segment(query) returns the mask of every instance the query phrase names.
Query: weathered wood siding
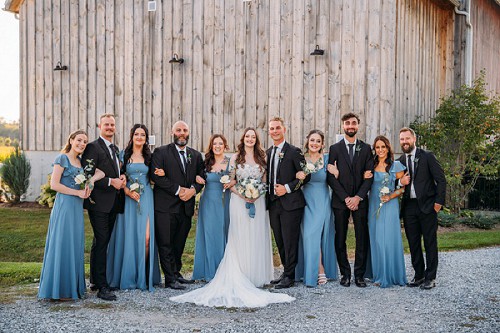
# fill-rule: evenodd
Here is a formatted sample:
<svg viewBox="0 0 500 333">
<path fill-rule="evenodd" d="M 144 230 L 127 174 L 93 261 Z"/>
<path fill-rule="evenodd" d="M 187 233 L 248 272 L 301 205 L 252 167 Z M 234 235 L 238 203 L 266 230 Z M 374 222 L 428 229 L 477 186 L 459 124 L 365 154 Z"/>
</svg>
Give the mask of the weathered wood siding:
<svg viewBox="0 0 500 333">
<path fill-rule="evenodd" d="M 147 12 L 147 1 L 140 0 L 25 0 L 20 12 L 21 36 L 21 99 L 22 145 L 25 150 L 59 150 L 70 131 L 84 127 L 94 139 L 98 133 L 96 124 L 102 112 L 115 113 L 117 121 L 117 142 L 122 148 L 128 138 L 128 131 L 134 123 L 145 123 L 156 137 L 157 144 L 169 143 L 172 123 L 182 118 L 192 127 L 191 146 L 203 150 L 212 132 L 222 132 L 227 136 L 233 149 L 245 126 L 257 127 L 265 144 L 269 143 L 266 120 L 275 115 L 283 116 L 288 128 L 288 140 L 301 146 L 308 131 L 316 127 L 325 131 L 328 145 L 333 143 L 336 134 L 341 132 L 340 114 L 352 111 L 361 115 L 360 136 L 370 142 L 377 134 L 386 134 L 394 141 L 399 127 L 407 125 L 418 116 L 429 117 L 438 105 L 440 97 L 454 87 L 456 16 L 451 8 L 426 0 L 254 0 L 250 2 L 239 0 L 158 0 L 156 12 Z M 484 10 L 475 13 L 477 67 L 498 68 L 499 30 L 498 9 L 491 0 L 474 1 Z M 174 52 L 186 61 L 182 64 L 169 64 Z M 316 45 L 325 50 L 325 56 L 310 56 Z M 69 67 L 69 71 L 52 71 L 58 61 Z M 487 15 L 491 24 L 482 24 L 481 19 Z M 500 86 L 496 72 L 495 90 Z M 487 35 L 482 29 L 495 32 Z"/>
</svg>

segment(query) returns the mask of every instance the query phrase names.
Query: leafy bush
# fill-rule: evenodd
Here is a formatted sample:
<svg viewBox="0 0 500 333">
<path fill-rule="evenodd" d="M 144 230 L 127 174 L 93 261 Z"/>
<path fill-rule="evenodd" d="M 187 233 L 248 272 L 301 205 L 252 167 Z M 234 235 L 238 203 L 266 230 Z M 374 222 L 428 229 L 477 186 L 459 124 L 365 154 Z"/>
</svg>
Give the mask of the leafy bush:
<svg viewBox="0 0 500 333">
<path fill-rule="evenodd" d="M 52 208 L 54 203 L 57 192 L 52 189 L 51 188 L 50 183 L 51 179 L 51 175 L 48 175 L 48 181 L 39 188 L 41 188 L 41 192 L 38 198 L 36 199 L 39 204 L 49 206 L 47 207 Z"/>
<path fill-rule="evenodd" d="M 417 133 L 420 145 L 425 147 L 435 153 L 444 170 L 447 182 L 447 204 L 453 212 L 459 212 L 463 203 L 474 187 L 479 176 L 495 176 L 500 174 L 500 95 L 493 93 L 489 94 L 486 90 L 485 73 L 483 70 L 471 88 L 465 85 L 454 91 L 450 96 L 443 98 L 434 118 L 424 121 L 417 119 L 410 125 Z"/>
<path fill-rule="evenodd" d="M 459 224 L 463 224 L 472 228 L 485 229 L 492 229 L 498 224 L 500 224 L 500 215 L 494 215 L 488 216 L 484 214 L 480 213 L 475 213 L 469 210 L 463 210 L 460 214 L 452 213 L 448 211 L 442 211 L 438 213 L 438 225 L 442 227 L 453 227 Z"/>
<path fill-rule="evenodd" d="M 18 203 L 23 195 L 26 193 L 29 185 L 29 179 L 31 172 L 31 166 L 29 161 L 24 153 L 20 152 L 19 148 L 16 148 L 4 162 L 0 169 L 0 175 L 2 179 L 2 187 L 5 193 L 6 199 L 10 202 Z"/>
</svg>

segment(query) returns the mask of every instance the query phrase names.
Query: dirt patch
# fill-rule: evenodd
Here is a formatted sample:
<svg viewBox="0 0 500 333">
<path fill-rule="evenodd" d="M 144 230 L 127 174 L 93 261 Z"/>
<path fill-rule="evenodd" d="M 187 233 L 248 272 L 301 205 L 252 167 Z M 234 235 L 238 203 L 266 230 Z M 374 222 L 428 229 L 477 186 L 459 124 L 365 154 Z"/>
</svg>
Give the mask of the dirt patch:
<svg viewBox="0 0 500 333">
<path fill-rule="evenodd" d="M 14 204 L 15 203 L 10 203 L 0 202 L 0 208 L 4 208 L 21 209 L 51 209 L 46 206 L 43 206 L 36 202 L 22 202 Z"/>
</svg>

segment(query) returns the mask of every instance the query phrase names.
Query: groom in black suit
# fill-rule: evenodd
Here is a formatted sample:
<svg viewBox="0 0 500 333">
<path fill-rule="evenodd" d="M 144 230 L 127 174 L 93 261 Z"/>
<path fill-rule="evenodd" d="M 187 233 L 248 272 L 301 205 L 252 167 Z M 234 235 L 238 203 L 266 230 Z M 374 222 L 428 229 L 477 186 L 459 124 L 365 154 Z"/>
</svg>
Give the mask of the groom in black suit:
<svg viewBox="0 0 500 333">
<path fill-rule="evenodd" d="M 331 204 L 335 218 L 335 248 L 341 276 L 340 285 L 350 287 L 351 271 L 348 259 L 346 242 L 349 217 L 353 218 L 356 242 L 354 272 L 354 282 L 359 287 L 367 287 L 364 278 L 368 257 L 369 242 L 368 223 L 368 194 L 374 178 L 364 179 L 364 171 L 372 171 L 374 167 L 373 157 L 370 146 L 356 137 L 360 119 L 356 114 L 348 113 L 341 118 L 345 135 L 344 139 L 330 147 L 328 164 L 337 166 L 339 173 L 338 178 L 329 172 L 326 179 L 333 191 Z"/>
<path fill-rule="evenodd" d="M 276 117 L 269 121 L 269 133 L 274 143 L 272 147 L 267 150 L 267 181 L 269 188 L 267 196 L 267 204 L 271 225 L 284 269 L 283 273 L 278 279 L 270 281 L 278 289 L 293 287 L 298 254 L 298 248 L 301 223 L 305 205 L 305 199 L 300 188 L 302 184 L 306 183 L 311 179 L 309 174 L 302 183 L 296 177 L 296 173 L 303 170 L 301 164 L 305 163 L 305 159 L 300 149 L 289 144 L 285 141 L 284 136 L 286 130 L 283 119 Z"/>
<path fill-rule="evenodd" d="M 84 201 L 84 206 L 88 211 L 89 217 L 93 230 L 94 236 L 90 256 L 90 277 L 92 285 L 91 289 L 95 290 L 98 289 L 97 297 L 102 299 L 111 301 L 116 300 L 116 296 L 109 288 L 106 277 L 106 264 L 107 248 L 115 222 L 118 213 L 123 213 L 124 205 L 124 194 L 123 189 L 126 185 L 126 180 L 125 175 L 120 175 L 120 166 L 117 154 L 118 154 L 118 147 L 112 143 L 115 132 L 115 119 L 113 115 L 109 114 L 105 114 L 100 117 L 100 121 L 98 127 L 100 130 L 100 137 L 96 140 L 88 144 L 82 156 L 82 167 L 88 165 L 91 159 L 94 166 L 104 172 L 105 178 L 95 182 L 95 187 L 91 194 L 90 198 Z"/>
<path fill-rule="evenodd" d="M 183 278 L 180 273 L 182 265 L 181 258 L 191 226 L 191 220 L 194 213 L 195 201 L 195 195 L 201 191 L 203 185 L 197 184 L 195 180 L 197 175 L 205 178 L 202 157 L 199 152 L 187 146 L 189 138 L 189 127 L 184 121 L 178 121 L 173 125 L 172 132 L 174 142 L 157 148 L 154 152 L 152 158 L 151 178 L 154 182 L 155 232 L 161 266 L 165 276 L 165 287 L 175 289 L 186 289 L 182 284 L 194 282 Z M 155 170 L 160 169 L 165 171 L 165 176 L 158 176 Z"/>
<path fill-rule="evenodd" d="M 433 153 L 415 147 L 416 139 L 415 133 L 412 129 L 405 127 L 400 130 L 400 144 L 404 153 L 399 160 L 409 170 L 401 180 L 401 184 L 406 186 L 401 206 L 405 230 L 410 249 L 413 267 L 415 271 L 414 279 L 407 286 L 414 287 L 419 286 L 423 289 L 431 289 L 435 287 L 435 281 L 438 263 L 437 232 L 437 214 L 444 204 L 446 193 L 446 179 L 442 168 Z M 424 241 L 427 268 L 425 268 L 421 244 L 422 236 Z"/>
</svg>

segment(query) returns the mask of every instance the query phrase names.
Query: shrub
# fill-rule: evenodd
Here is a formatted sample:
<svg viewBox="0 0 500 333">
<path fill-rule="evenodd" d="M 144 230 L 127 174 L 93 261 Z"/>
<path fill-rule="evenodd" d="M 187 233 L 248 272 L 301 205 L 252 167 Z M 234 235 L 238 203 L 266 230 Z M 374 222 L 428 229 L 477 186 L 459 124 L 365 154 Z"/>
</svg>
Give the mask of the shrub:
<svg viewBox="0 0 500 333">
<path fill-rule="evenodd" d="M 450 96 L 443 98 L 434 118 L 424 122 L 418 119 L 410 125 L 416 132 L 420 144 L 435 153 L 444 170 L 447 182 L 448 197 L 447 204 L 453 212 L 460 212 L 461 207 L 468 195 L 473 189 L 479 176 L 497 176 L 500 171 L 500 96 L 494 93 L 490 94 L 486 91 L 485 74 L 483 70 L 471 87 L 463 86 L 453 92 Z"/>
<path fill-rule="evenodd" d="M 36 200 L 40 205 L 49 206 L 47 207 L 52 208 L 54 203 L 57 192 L 52 189 L 51 188 L 50 183 L 51 179 L 51 175 L 48 175 L 48 181 L 39 188 L 41 188 L 41 192 L 39 196 Z"/>
<path fill-rule="evenodd" d="M 5 160 L 0 170 L 0 175 L 2 178 L 2 186 L 5 193 L 6 199 L 10 202 L 18 203 L 23 195 L 26 193 L 29 185 L 29 179 L 31 172 L 31 168 L 30 163 L 25 154 L 23 153 L 17 147 Z"/>
</svg>

